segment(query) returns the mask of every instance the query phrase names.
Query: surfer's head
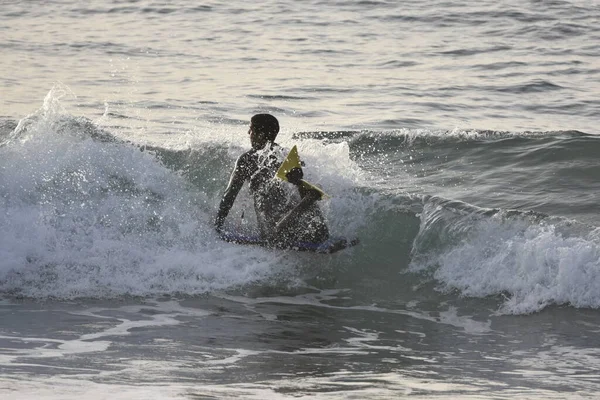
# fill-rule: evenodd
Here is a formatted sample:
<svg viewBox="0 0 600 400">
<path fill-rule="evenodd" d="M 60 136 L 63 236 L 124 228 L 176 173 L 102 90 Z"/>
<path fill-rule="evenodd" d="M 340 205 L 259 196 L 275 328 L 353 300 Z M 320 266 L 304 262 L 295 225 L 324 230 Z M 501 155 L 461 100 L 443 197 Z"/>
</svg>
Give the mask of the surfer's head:
<svg viewBox="0 0 600 400">
<path fill-rule="evenodd" d="M 256 149 L 262 149 L 267 142 L 275 140 L 279 131 L 279 124 L 277 119 L 273 116 L 269 114 L 256 114 L 251 119 L 250 127 L 249 131 L 252 147 Z"/>
</svg>

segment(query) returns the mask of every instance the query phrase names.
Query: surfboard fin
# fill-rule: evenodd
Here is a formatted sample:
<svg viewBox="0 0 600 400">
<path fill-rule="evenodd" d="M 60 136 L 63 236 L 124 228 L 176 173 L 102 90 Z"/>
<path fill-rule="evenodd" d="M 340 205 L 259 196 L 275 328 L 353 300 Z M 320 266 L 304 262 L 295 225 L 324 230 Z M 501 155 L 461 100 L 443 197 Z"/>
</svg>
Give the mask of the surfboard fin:
<svg viewBox="0 0 600 400">
<path fill-rule="evenodd" d="M 277 177 L 285 181 L 288 181 L 286 175 L 288 173 L 294 168 L 301 168 L 301 164 L 298 153 L 296 144 L 294 145 L 281 165 L 276 174 Z"/>
<path fill-rule="evenodd" d="M 277 177 L 285 181 L 288 181 L 286 174 L 290 172 L 294 168 L 302 168 L 296 144 L 294 145 L 278 170 L 276 174 Z M 307 189 L 317 190 L 321 195 L 321 199 L 329 197 L 323 190 L 316 186 L 302 179 L 302 186 Z"/>
</svg>

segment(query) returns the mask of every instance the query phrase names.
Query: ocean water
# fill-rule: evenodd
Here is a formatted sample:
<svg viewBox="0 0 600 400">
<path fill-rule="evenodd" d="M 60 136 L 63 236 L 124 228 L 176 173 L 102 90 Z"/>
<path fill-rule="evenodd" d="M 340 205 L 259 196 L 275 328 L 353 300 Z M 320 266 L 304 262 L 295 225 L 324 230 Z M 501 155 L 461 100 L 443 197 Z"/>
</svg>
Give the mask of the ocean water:
<svg viewBox="0 0 600 400">
<path fill-rule="evenodd" d="M 600 101 L 600 4 L 588 0 L 462 1 L 305 1 L 219 2 L 110 0 L 6 2 L 0 2 L 0 395 L 1 399 L 354 399 L 429 398 L 505 399 L 595 398 L 600 388 L 600 205 L 599 129 Z M 211 225 L 235 159 L 248 148 L 248 118 L 261 111 L 275 114 L 283 126 L 277 142 L 286 147 L 298 146 L 308 180 L 323 187 L 331 197 L 320 204 L 335 235 L 361 238 L 361 245 L 329 256 L 222 243 Z M 252 201 L 244 188 L 227 222 L 236 229 L 253 229 Z"/>
</svg>

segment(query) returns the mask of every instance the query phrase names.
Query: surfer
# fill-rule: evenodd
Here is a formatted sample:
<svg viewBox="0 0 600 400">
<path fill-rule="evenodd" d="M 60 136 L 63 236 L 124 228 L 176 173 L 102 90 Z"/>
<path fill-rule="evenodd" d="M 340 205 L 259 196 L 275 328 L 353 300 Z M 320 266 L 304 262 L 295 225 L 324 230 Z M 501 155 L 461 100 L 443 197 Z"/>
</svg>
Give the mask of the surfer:
<svg viewBox="0 0 600 400">
<path fill-rule="evenodd" d="M 274 177 L 284 158 L 284 150 L 275 142 L 279 129 L 279 121 L 271 114 L 257 114 L 252 117 L 249 130 L 251 149 L 240 156 L 237 160 L 228 185 L 222 198 L 214 224 L 218 233 L 222 234 L 225 220 L 244 182 L 249 181 L 258 223 L 262 238 L 274 246 L 284 246 L 297 242 L 322 243 L 330 237 L 325 219 L 316 203 L 323 196 L 318 190 L 304 188 L 301 184 L 303 173 L 301 168 L 293 168 L 286 176 L 289 182 L 297 186 L 300 200 L 295 199 L 287 189 L 284 182 Z"/>
</svg>

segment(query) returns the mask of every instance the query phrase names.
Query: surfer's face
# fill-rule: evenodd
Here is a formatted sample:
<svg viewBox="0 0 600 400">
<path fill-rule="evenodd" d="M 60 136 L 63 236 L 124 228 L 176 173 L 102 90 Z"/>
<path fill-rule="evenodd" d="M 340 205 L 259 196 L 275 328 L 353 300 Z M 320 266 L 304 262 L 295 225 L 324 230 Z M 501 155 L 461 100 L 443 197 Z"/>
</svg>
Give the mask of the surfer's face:
<svg viewBox="0 0 600 400">
<path fill-rule="evenodd" d="M 248 132 L 250 136 L 250 139 L 252 148 L 257 149 L 262 149 L 266 143 L 266 141 L 263 134 L 260 133 L 256 131 L 252 124 L 251 124 Z"/>
</svg>

